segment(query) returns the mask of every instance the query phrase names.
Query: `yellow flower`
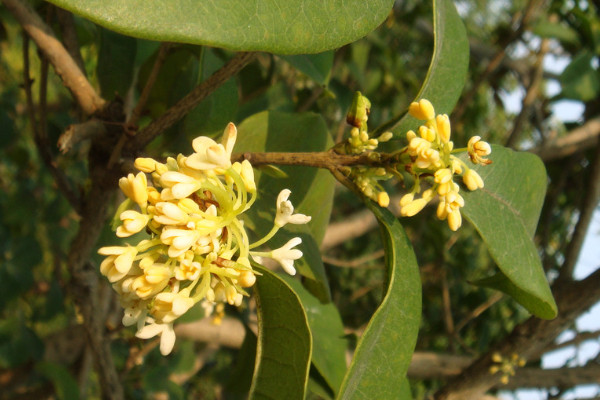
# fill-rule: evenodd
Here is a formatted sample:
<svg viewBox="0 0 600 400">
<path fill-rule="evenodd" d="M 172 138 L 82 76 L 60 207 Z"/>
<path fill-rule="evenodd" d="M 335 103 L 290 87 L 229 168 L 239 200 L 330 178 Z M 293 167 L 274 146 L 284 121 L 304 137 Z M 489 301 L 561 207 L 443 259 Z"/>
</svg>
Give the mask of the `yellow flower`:
<svg viewBox="0 0 600 400">
<path fill-rule="evenodd" d="M 471 169 L 468 169 L 463 176 L 463 181 L 469 190 L 473 191 L 479 188 L 483 188 L 484 187 L 484 183 L 482 179 L 479 174 L 475 171 Z"/>
<path fill-rule="evenodd" d="M 435 116 L 435 112 L 433 106 L 427 99 L 422 99 L 418 102 L 414 102 L 410 104 L 409 109 L 409 114 L 415 118 L 426 121 L 433 120 Z"/>
<path fill-rule="evenodd" d="M 115 234 L 119 237 L 128 237 L 132 235 L 141 231 L 147 224 L 151 216 L 144 214 L 142 214 L 133 210 L 126 210 L 120 214 L 120 218 L 123 223 L 117 229 Z"/>
<path fill-rule="evenodd" d="M 491 152 L 491 146 L 486 142 L 481 140 L 481 136 L 474 136 L 468 141 L 468 145 L 467 147 L 469 156 L 471 160 L 474 164 L 484 164 L 484 165 L 492 163 L 492 161 L 488 159 L 482 158 L 492 153 Z"/>
<path fill-rule="evenodd" d="M 126 177 L 121 178 L 119 181 L 119 185 L 124 194 L 142 207 L 146 205 L 148 197 L 147 190 L 147 181 L 146 176 L 142 171 L 136 175 L 130 174 Z"/>
</svg>

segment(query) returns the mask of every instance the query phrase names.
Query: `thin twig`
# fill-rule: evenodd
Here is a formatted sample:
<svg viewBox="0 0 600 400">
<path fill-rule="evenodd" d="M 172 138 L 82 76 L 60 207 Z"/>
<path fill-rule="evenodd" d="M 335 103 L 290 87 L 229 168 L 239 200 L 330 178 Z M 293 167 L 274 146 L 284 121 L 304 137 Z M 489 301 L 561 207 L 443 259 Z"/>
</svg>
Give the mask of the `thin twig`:
<svg viewBox="0 0 600 400">
<path fill-rule="evenodd" d="M 522 102 L 521 110 L 514 122 L 512 130 L 505 145 L 507 147 L 514 147 L 518 139 L 528 115 L 530 114 L 533 105 L 536 100 L 539 101 L 539 88 L 542 82 L 544 68 L 543 61 L 549 49 L 549 39 L 543 39 L 540 45 L 540 49 L 537 55 L 536 60 L 533 66 L 532 78 Z"/>
<path fill-rule="evenodd" d="M 153 65 L 152 69 L 135 107 L 132 112 L 130 117 L 126 123 L 126 130 L 134 130 L 145 107 L 150 94 L 155 83 L 161 68 L 168 54 L 170 43 L 161 43 L 156 59 Z"/>
<path fill-rule="evenodd" d="M 2 0 L 8 10 L 12 13 L 23 28 L 34 41 L 42 53 L 46 56 L 58 75 L 61 77 L 65 86 L 71 91 L 86 114 L 92 114 L 104 106 L 105 102 L 96 92 L 71 56 L 64 47 L 55 37 L 51 30 L 28 4 L 19 0 Z"/>
<path fill-rule="evenodd" d="M 169 43 L 162 43 L 150 74 L 143 89 L 139 99 L 129 119 L 125 124 L 124 132 L 121 135 L 108 161 L 108 168 L 111 168 L 118 160 L 120 156 L 127 139 L 127 135 L 135 135 L 137 128 L 136 126 L 148 100 L 149 96 L 158 76 L 160 70 L 167 56 L 170 45 Z"/>
<path fill-rule="evenodd" d="M 160 134 L 180 120 L 194 108 L 203 100 L 230 78 L 235 75 L 253 60 L 257 53 L 248 52 L 246 53 L 238 53 L 225 65 L 191 91 L 191 92 L 169 109 L 157 119 L 139 132 L 135 136 L 128 144 L 128 150 L 134 152 L 144 147 Z"/>
<path fill-rule="evenodd" d="M 545 349 L 545 353 L 556 350 L 566 347 L 574 345 L 578 345 L 585 341 L 592 340 L 598 341 L 600 338 L 600 330 L 593 331 L 579 332 L 573 339 L 569 340 L 549 346 Z"/>
<path fill-rule="evenodd" d="M 76 212 L 80 213 L 80 200 L 76 194 L 72 189 L 67 177 L 56 166 L 49 149 L 49 145 L 46 133 L 46 89 L 48 64 L 42 59 L 41 69 L 40 90 L 40 100 L 41 120 L 38 124 L 35 113 L 35 107 L 31 87 L 29 51 L 29 38 L 23 35 L 23 62 L 24 88 L 26 96 L 27 109 L 35 144 L 39 154 L 48 170 L 56 183 L 59 189 Z"/>
<path fill-rule="evenodd" d="M 598 204 L 600 197 L 600 143 L 596 148 L 589 174 L 588 182 L 586 186 L 587 190 L 580 209 L 579 218 L 565 255 L 565 260 L 561 268 L 559 275 L 558 280 L 568 280 L 573 279 L 572 275 L 578 258 L 594 212 Z"/>
<path fill-rule="evenodd" d="M 503 293 L 499 292 L 495 292 L 488 300 L 481 304 L 473 310 L 464 318 L 456 325 L 455 332 L 457 333 L 461 331 L 467 324 L 476 318 L 489 308 L 500 300 L 504 297 Z"/>
<path fill-rule="evenodd" d="M 459 106 L 455 110 L 452 117 L 454 121 L 460 121 L 468 107 L 479 90 L 479 86 L 489 78 L 498 68 L 502 63 L 507 53 L 508 46 L 513 42 L 519 39 L 533 18 L 543 0 L 530 0 L 516 29 L 513 30 L 511 34 L 502 36 L 501 44 L 499 42 L 499 49 L 490 61 L 482 74 L 477 77 L 469 89 L 459 102 Z M 516 16 L 512 21 L 516 23 Z"/>
</svg>

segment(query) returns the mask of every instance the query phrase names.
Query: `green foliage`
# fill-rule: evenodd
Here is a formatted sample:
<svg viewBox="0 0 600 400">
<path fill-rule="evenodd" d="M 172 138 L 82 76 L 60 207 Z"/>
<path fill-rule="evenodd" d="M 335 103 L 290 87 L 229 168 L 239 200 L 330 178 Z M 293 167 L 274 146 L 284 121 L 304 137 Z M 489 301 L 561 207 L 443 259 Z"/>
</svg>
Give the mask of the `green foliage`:
<svg viewBox="0 0 600 400">
<path fill-rule="evenodd" d="M 433 20 L 434 24 L 434 51 L 425 80 L 414 100 L 427 99 L 433 103 L 438 114 L 450 113 L 458 100 L 466 79 L 469 56 L 468 42 L 465 29 L 453 3 L 449 0 L 435 0 Z M 419 125 L 417 120 L 404 112 L 377 128 L 376 132 L 381 132 L 391 130 L 397 137 Z"/>
<path fill-rule="evenodd" d="M 493 165 L 475 167 L 487 186 L 478 191 L 464 193 L 465 203 L 464 214 L 479 232 L 502 273 L 494 278 L 482 280 L 478 283 L 504 291 L 511 295 L 531 312 L 542 318 L 553 319 L 557 314 L 557 309 L 551 292 L 536 248 L 532 240 L 541 210 L 546 188 L 546 173 L 543 164 L 537 156 L 527 153 L 519 153 L 497 146 L 493 146 Z"/>
<path fill-rule="evenodd" d="M 365 200 L 367 207 L 374 213 L 378 220 L 386 254 L 386 261 L 388 273 L 388 282 L 386 292 L 381 304 L 371 319 L 357 346 L 353 360 L 340 392 L 339 399 L 368 399 L 372 398 L 391 399 L 411 399 L 407 397 L 405 377 L 416 343 L 421 312 L 421 285 L 418 266 L 412 247 L 400 223 L 388 210 L 380 208 L 369 200 Z"/>
<path fill-rule="evenodd" d="M 97 0 L 82 2 L 75 0 L 53 0 L 54 4 L 89 19 L 98 24 L 127 35 L 154 40 L 199 44 L 239 51 L 257 50 L 283 54 L 296 54 L 315 53 L 336 48 L 356 40 L 376 28 L 388 14 L 393 4 L 391 0 L 353 1 L 327 0 L 293 0 L 283 4 L 278 1 L 244 1 L 236 0 L 196 2 L 192 4 L 184 1 L 171 1 L 167 8 L 163 2 L 154 0 L 123 2 L 116 0 Z"/>
<path fill-rule="evenodd" d="M 250 395 L 252 399 L 284 398 L 289 399 L 303 399 L 307 383 L 312 347 L 312 339 L 306 314 L 298 297 L 290 287 L 275 274 L 268 270 L 257 266 L 259 272 L 263 274 L 257 282 L 255 295 L 256 295 L 259 332 L 257 350 L 257 360 Z"/>
<path fill-rule="evenodd" d="M 328 170 L 302 166 L 262 167 L 255 169 L 258 199 L 243 223 L 257 239 L 272 228 L 277 196 L 284 187 L 290 189 L 295 211 L 313 217 L 309 225 L 286 225 L 271 244 L 273 249 L 294 237 L 301 237 L 303 257 L 294 263 L 300 276 L 291 278 L 256 265 L 261 274 L 250 293 L 258 308 L 248 298 L 240 308 L 227 307 L 227 312 L 244 322 L 246 331 L 242 348 L 212 352 L 189 340 L 178 339 L 173 355 L 165 358 L 133 337 L 133 330 L 121 330 L 112 350 L 128 398 L 143 398 L 159 392 L 174 399 L 214 397 L 223 388 L 226 398 L 266 398 L 412 399 L 407 370 L 420 333 L 419 350 L 483 352 L 522 320 L 525 312 L 510 301 L 493 306 L 483 318 L 460 331 L 449 331 L 447 318 L 466 318 L 489 299 L 489 288 L 505 292 L 537 317 L 555 318 L 557 311 L 534 239 L 549 177 L 538 157 L 494 145 L 491 166 L 474 167 L 486 182 L 483 190 L 461 192 L 465 198 L 464 217 L 472 223 L 454 234 L 427 209 L 414 219 L 397 219 L 391 212 L 339 188 Z M 380 126 L 370 136 L 392 129 L 397 139 L 420 124 L 402 111 L 411 99 L 429 98 L 438 113 L 452 113 L 468 75 L 469 43 L 463 22 L 451 0 L 418 2 L 368 1 L 239 1 L 165 2 L 50 0 L 57 5 L 100 24 L 98 28 L 78 16 L 75 21 L 86 69 L 105 100 L 122 99 L 122 117 L 135 106 L 156 62 L 161 44 L 147 39 L 171 42 L 138 125 L 144 128 L 225 65 L 231 54 L 224 50 L 263 51 L 285 55 L 260 54 L 233 79 L 229 79 L 146 149 L 120 155 L 123 171 L 144 151 L 162 159 L 181 151 L 189 154 L 189 142 L 199 135 L 218 136 L 229 121 L 239 122 L 235 152 L 321 152 L 344 140 L 341 124 L 357 90 L 372 100 L 369 126 Z M 61 196 L 37 153 L 22 88 L 21 38 L 2 8 L 0 83 L 3 88 L 0 111 L 0 312 L 0 366 L 5 369 L 35 365 L 31 388 L 52 384 L 57 398 L 100 397 L 100 387 L 81 394 L 73 375 L 78 363 L 42 361 L 45 340 L 78 324 L 81 310 L 73 306 L 68 262 L 69 244 L 81 219 Z M 557 96 L 593 103 L 600 92 L 597 63 L 598 21 L 593 12 L 580 11 L 557 22 L 537 21 L 531 31 L 538 36 L 557 39 L 575 55 L 559 79 L 563 91 Z M 332 266 L 368 256 L 381 245 L 373 233 L 326 252 L 330 265 L 324 264 L 320 247 L 332 217 L 338 221 L 366 206 L 378 219 L 386 260 L 365 262 L 354 268 Z M 456 139 L 491 127 L 490 136 L 499 137 L 506 129 L 508 117 L 487 98 L 477 96 L 475 109 L 457 124 Z M 52 148 L 53 164 L 64 174 L 78 196 L 86 196 L 92 182 L 86 170 L 95 158 L 85 159 L 90 146 L 85 140 L 64 156 Z M 51 143 L 71 124 L 79 122 L 60 80 L 51 73 L 47 108 Z M 547 230 L 560 233 L 571 224 L 577 190 L 571 188 L 559 200 L 570 212 L 546 218 L 561 227 Z M 206 316 L 202 304 L 197 304 L 176 322 L 191 323 Z M 416 22 L 431 17 L 430 2 L 433 6 L 433 41 Z M 468 285 L 464 276 L 486 277 L 495 263 L 501 271 Z M 121 317 L 110 314 L 107 323 L 111 339 L 117 335 L 112 324 Z M 392 194 L 409 186 L 408 181 L 384 187 Z M 356 345 L 345 332 L 364 327 Z M 258 314 L 258 337 L 251 331 L 253 313 Z M 348 369 L 345 361 L 346 353 L 354 347 L 354 357 Z M 120 135 L 120 121 L 105 124 Z M 469 14 L 482 5 L 465 6 Z M 198 360 L 205 362 L 199 373 L 195 369 Z M 380 30 L 370 32 L 388 16 Z M 573 162 L 583 169 L 587 160 Z M 559 180 L 549 168 L 550 180 Z M 184 384 L 173 383 L 185 375 Z M 97 257 L 89 262 L 97 268 Z"/>
<path fill-rule="evenodd" d="M 312 282 L 313 294 L 326 302 L 329 297 L 329 291 L 324 269 L 318 247 L 327 226 L 333 203 L 334 179 L 329 173 L 306 167 L 290 167 L 284 166 L 280 169 L 286 174 L 286 178 L 278 178 L 263 174 L 257 174 L 256 179 L 260 199 L 250 212 L 249 226 L 257 232 L 257 239 L 266 234 L 272 228 L 277 196 L 282 188 L 289 188 L 292 192 L 291 198 L 298 212 L 312 217 L 310 225 L 288 225 L 274 240 L 274 246 L 283 244 L 295 236 L 299 236 L 303 239 L 304 257 L 297 265 L 298 271 Z M 276 112 L 265 112 L 250 117 L 242 122 L 238 129 L 239 139 L 234 150 L 242 152 L 253 151 L 321 151 L 331 147 L 332 143 L 325 124 L 321 117 L 313 113 L 299 114 L 291 114 Z M 307 140 L 309 134 L 311 139 Z"/>
</svg>

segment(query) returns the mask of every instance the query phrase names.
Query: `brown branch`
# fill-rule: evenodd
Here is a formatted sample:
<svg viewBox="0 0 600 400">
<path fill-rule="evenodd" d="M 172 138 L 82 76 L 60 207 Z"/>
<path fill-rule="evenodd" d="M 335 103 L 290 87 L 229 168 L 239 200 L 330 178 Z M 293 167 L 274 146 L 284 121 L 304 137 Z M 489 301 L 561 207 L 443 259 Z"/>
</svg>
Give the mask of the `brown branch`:
<svg viewBox="0 0 600 400">
<path fill-rule="evenodd" d="M 457 333 L 461 331 L 467 324 L 476 318 L 504 297 L 503 293 L 499 292 L 495 292 L 489 299 L 471 311 L 471 313 L 461 320 L 456 326 L 455 332 Z"/>
<path fill-rule="evenodd" d="M 57 145 L 59 149 L 63 154 L 68 152 L 76 144 L 86 140 L 95 138 L 105 134 L 106 130 L 105 124 L 103 122 L 96 119 L 91 119 L 87 121 L 79 124 L 73 124 L 67 127 L 66 131 L 59 137 Z"/>
<path fill-rule="evenodd" d="M 66 49 L 73 59 L 83 74 L 87 76 L 83 59 L 80 51 L 80 47 L 75 26 L 73 15 L 69 12 L 63 9 L 57 7 L 55 8 L 60 29 L 63 42 Z"/>
<path fill-rule="evenodd" d="M 28 3 L 20 0 L 2 0 L 8 10 L 12 13 L 23 28 L 34 41 L 42 53 L 46 56 L 58 75 L 60 76 L 64 84 L 72 93 L 86 114 L 92 114 L 104 106 L 105 101 L 98 95 L 70 55 L 59 41 L 55 37 L 50 28 L 41 19 Z"/>
<path fill-rule="evenodd" d="M 150 94 L 155 83 L 161 68 L 167 56 L 170 47 L 170 43 L 161 43 L 158 54 L 148 78 L 135 107 L 132 112 L 130 117 L 126 123 L 126 130 L 134 130 L 145 107 Z"/>
<path fill-rule="evenodd" d="M 532 68 L 532 78 L 522 102 L 521 111 L 515 119 L 512 130 L 509 135 L 508 139 L 506 143 L 506 147 L 514 147 L 522 131 L 525 122 L 533 107 L 534 102 L 538 99 L 539 92 L 539 88 L 542 82 L 544 69 L 543 61 L 549 49 L 549 39 L 543 39 L 540 45 L 540 49 L 537 55 L 536 60 Z"/>
<path fill-rule="evenodd" d="M 30 69 L 29 54 L 29 40 L 24 34 L 23 41 L 23 60 L 24 88 L 26 96 L 28 114 L 36 148 L 41 158 L 54 180 L 60 191 L 65 197 L 75 211 L 79 213 L 81 207 L 80 200 L 76 194 L 72 189 L 68 179 L 61 170 L 57 168 L 53 159 L 50 149 L 46 132 L 46 89 L 48 64 L 42 59 L 41 69 L 40 90 L 40 120 L 39 124 L 35 115 L 35 109 L 31 87 L 32 81 L 29 74 Z"/>
<path fill-rule="evenodd" d="M 489 78 L 498 68 L 502 63 L 507 53 L 507 49 L 511 43 L 518 40 L 522 35 L 531 21 L 535 16 L 543 0 L 530 0 L 527 5 L 517 26 L 509 35 L 503 35 L 501 41 L 498 45 L 499 49 L 487 65 L 483 73 L 476 78 L 471 87 L 465 94 L 459 102 L 452 117 L 456 121 L 460 121 L 468 107 L 479 90 L 479 86 Z M 513 18 L 513 26 L 517 20 L 516 14 Z"/>
<path fill-rule="evenodd" d="M 565 260 L 560 270 L 558 280 L 568 280 L 573 279 L 572 275 L 578 258 L 594 212 L 600 199 L 600 145 L 598 143 L 592 164 L 590 167 L 586 193 L 581 206 L 578 220 L 572 237 L 567 248 L 565 256 Z"/>
<path fill-rule="evenodd" d="M 337 246 L 346 241 L 359 237 L 368 232 L 378 227 L 377 221 L 373 214 L 368 210 L 362 210 L 351 215 L 338 222 L 332 223 L 327 227 L 321 246 L 321 250 L 325 251 Z M 399 208 L 398 204 L 401 196 L 391 196 L 389 208 L 395 215 L 399 215 Z"/>
<path fill-rule="evenodd" d="M 580 315 L 600 300 L 600 268 L 585 279 L 580 281 L 564 281 L 554 287 L 554 292 L 559 312 L 558 317 L 553 320 L 543 320 L 533 317 L 518 325 L 514 329 L 509 335 L 473 363 L 461 374 L 437 392 L 434 397 L 437 400 L 452 400 L 476 398 L 490 389 L 499 385 L 501 376 L 499 374 L 491 375 L 488 369 L 493 365 L 492 354 L 496 352 L 508 358 L 515 353 L 527 360 L 532 358 L 543 350 Z M 580 295 L 585 292 L 585 296 Z"/>
<path fill-rule="evenodd" d="M 576 336 L 572 339 L 564 342 L 555 344 L 547 347 L 544 351 L 545 353 L 566 347 L 574 345 L 578 345 L 588 340 L 593 340 L 597 341 L 600 337 L 600 329 L 595 331 L 585 332 L 578 332 Z"/>
<path fill-rule="evenodd" d="M 230 78 L 235 75 L 253 60 L 257 53 L 248 52 L 246 53 L 238 53 L 226 64 L 207 79 L 200 84 L 187 95 L 164 113 L 160 117 L 136 134 L 127 147 L 133 152 L 144 147 L 160 134 L 173 125 L 185 116 L 203 100 Z"/>
<path fill-rule="evenodd" d="M 566 136 L 559 138 L 545 146 L 540 148 L 534 149 L 533 152 L 539 156 L 544 162 L 552 161 L 563 158 L 592 147 L 598 143 L 598 137 L 600 134 L 600 116 L 589 120 L 581 126 L 569 132 Z"/>
<path fill-rule="evenodd" d="M 284 152 L 257 153 L 250 152 L 233 154 L 231 159 L 233 162 L 247 160 L 254 166 L 275 164 L 280 165 L 288 165 L 305 166 L 328 169 L 347 166 L 360 165 L 381 166 L 394 161 L 394 157 L 386 154 L 366 153 L 355 155 L 339 154 L 331 150 L 323 152 L 296 152 L 292 153 Z"/>
</svg>

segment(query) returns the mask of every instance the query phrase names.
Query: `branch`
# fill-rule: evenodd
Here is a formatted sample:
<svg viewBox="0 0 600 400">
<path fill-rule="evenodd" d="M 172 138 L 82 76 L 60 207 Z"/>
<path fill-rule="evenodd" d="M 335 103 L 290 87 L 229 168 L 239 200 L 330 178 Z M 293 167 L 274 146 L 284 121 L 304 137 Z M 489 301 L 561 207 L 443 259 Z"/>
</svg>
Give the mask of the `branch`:
<svg viewBox="0 0 600 400">
<path fill-rule="evenodd" d="M 592 147 L 598 142 L 598 137 L 600 134 L 600 117 L 596 117 L 588 121 L 578 128 L 574 129 L 565 136 L 558 139 L 546 146 L 532 150 L 545 162 L 552 161 L 563 158 Z"/>
<path fill-rule="evenodd" d="M 51 29 L 47 26 L 32 8 L 26 2 L 19 0 L 2 0 L 8 10 L 12 13 L 23 28 L 27 33 L 35 42 L 40 50 L 53 66 L 56 72 L 61 78 L 64 84 L 72 93 L 86 114 L 92 114 L 104 106 L 105 101 L 98 95 L 77 65 L 71 56 L 63 46 L 54 36 Z"/>
<path fill-rule="evenodd" d="M 64 133 L 59 138 L 57 144 L 59 149 L 63 154 L 68 152 L 76 144 L 88 139 L 92 139 L 105 134 L 106 130 L 105 124 L 103 122 L 96 119 L 91 119 L 87 121 L 79 124 L 69 125 Z"/>
<path fill-rule="evenodd" d="M 435 394 L 433 399 L 440 400 L 452 400 L 476 398 L 500 383 L 500 374 L 490 375 L 489 368 L 493 365 L 492 354 L 496 352 L 506 357 L 515 353 L 527 360 L 542 352 L 562 331 L 572 324 L 576 318 L 600 300 L 600 268 L 588 277 L 580 281 L 565 281 L 555 285 L 554 290 L 559 312 L 558 317 L 553 320 L 543 320 L 533 317 L 518 325 L 514 329 L 509 335 L 474 362 L 458 376 Z M 586 293 L 585 297 L 580 295 Z"/>
<path fill-rule="evenodd" d="M 47 63 L 42 59 L 41 70 L 42 74 L 40 86 L 40 98 L 41 104 L 40 108 L 41 114 L 41 120 L 39 124 L 36 119 L 31 86 L 31 79 L 29 75 L 29 40 L 24 34 L 23 41 L 23 74 L 28 113 L 35 143 L 38 153 L 54 180 L 59 189 L 76 212 L 79 213 L 81 208 L 80 200 L 76 193 L 72 190 L 71 184 L 65 174 L 59 169 L 56 166 L 49 148 L 48 139 L 46 133 L 46 120 L 45 116 L 46 108 L 45 104 L 47 76 Z"/>
<path fill-rule="evenodd" d="M 326 230 L 321 246 L 321 250 L 325 251 L 337 246 L 349 240 L 359 237 L 368 232 L 378 227 L 377 221 L 373 213 L 368 210 L 362 210 L 344 218 L 342 221 L 329 224 Z M 390 200 L 390 204 L 388 207 L 395 215 L 399 215 L 399 208 L 398 204 L 401 196 L 393 196 Z"/>
<path fill-rule="evenodd" d="M 254 59 L 257 53 L 251 52 L 245 53 L 238 53 L 226 64 L 207 79 L 200 84 L 187 95 L 164 113 L 160 117 L 136 134 L 132 141 L 128 144 L 128 150 L 133 151 L 143 148 L 162 132 L 169 128 L 185 116 L 203 100 L 230 78 L 235 75 Z"/>
<path fill-rule="evenodd" d="M 590 170 L 586 192 L 580 210 L 579 218 L 576 225 L 575 230 L 567 248 L 565 256 L 565 260 L 561 268 L 559 275 L 558 280 L 568 280 L 573 279 L 572 275 L 578 258 L 594 212 L 598 204 L 600 197 L 600 143 L 596 149 Z"/>
<path fill-rule="evenodd" d="M 502 40 L 499 44 L 499 49 L 490 61 L 482 74 L 477 77 L 468 92 L 463 96 L 453 114 L 453 120 L 457 121 L 461 120 L 467 108 L 477 93 L 480 85 L 494 73 L 502 63 L 506 55 L 509 45 L 513 42 L 519 39 L 531 21 L 540 7 L 541 0 L 530 0 L 516 29 L 511 32 L 511 34 L 502 36 Z M 511 25 L 515 25 L 518 16 L 515 15 Z"/>
<path fill-rule="evenodd" d="M 531 81 L 527 89 L 526 94 L 523 99 L 521 110 L 514 122 L 512 131 L 511 132 L 506 143 L 506 147 L 514 147 L 519 137 L 525 122 L 532 109 L 533 104 L 538 99 L 540 83 L 542 82 L 544 69 L 543 61 L 549 49 L 549 39 L 543 39 L 533 67 L 532 76 Z"/>
<path fill-rule="evenodd" d="M 331 150 L 323 152 L 293 152 L 295 153 L 281 152 L 259 153 L 248 152 L 240 154 L 232 154 L 231 162 L 247 160 L 254 166 L 275 164 L 280 165 L 286 165 L 305 166 L 328 169 L 357 165 L 381 166 L 394 161 L 395 156 L 379 153 L 373 153 L 369 152 L 357 155 L 338 154 L 334 151 Z"/>
<path fill-rule="evenodd" d="M 105 284 L 103 280 L 99 280 L 97 270 L 88 263 L 90 255 L 105 224 L 107 213 L 108 205 L 115 191 L 121 171 L 117 169 L 110 170 L 106 169 L 104 160 L 95 158 L 100 157 L 102 152 L 92 146 L 90 150 L 90 166 L 91 188 L 83 203 L 80 224 L 76 235 L 71 244 L 68 255 L 67 264 L 73 281 L 70 286 L 74 300 L 83 318 L 83 323 L 89 347 L 93 353 L 96 368 L 103 399 L 124 399 L 123 389 L 113 361 L 109 341 L 105 334 L 105 315 L 103 301 L 107 294 L 101 291 L 101 285 Z"/>
</svg>

